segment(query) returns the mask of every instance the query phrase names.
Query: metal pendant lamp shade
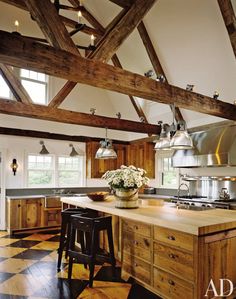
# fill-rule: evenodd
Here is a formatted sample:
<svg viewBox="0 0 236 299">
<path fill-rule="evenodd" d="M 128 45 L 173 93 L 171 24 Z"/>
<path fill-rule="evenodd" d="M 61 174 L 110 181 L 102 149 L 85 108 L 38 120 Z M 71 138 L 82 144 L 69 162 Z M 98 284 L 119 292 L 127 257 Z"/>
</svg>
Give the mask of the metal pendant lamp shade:
<svg viewBox="0 0 236 299">
<path fill-rule="evenodd" d="M 171 140 L 170 145 L 172 149 L 180 150 L 181 149 L 192 149 L 193 147 L 193 142 L 190 136 L 185 128 L 185 124 L 181 124 L 183 125 L 180 125 L 180 129 L 177 130 Z"/>
<path fill-rule="evenodd" d="M 116 159 L 117 157 L 117 155 L 114 149 L 113 148 L 112 144 L 112 140 L 108 139 L 107 136 L 107 127 L 106 130 L 106 136 L 105 140 L 100 141 L 100 146 L 97 151 L 95 155 L 95 158 L 98 159 Z"/>
<path fill-rule="evenodd" d="M 160 136 L 159 140 L 156 141 L 154 149 L 158 151 L 161 150 L 168 150 L 172 149 L 170 147 L 170 137 L 168 136 L 167 129 L 167 124 L 162 124 L 162 122 L 160 122 L 160 123 L 162 127 Z"/>
<path fill-rule="evenodd" d="M 44 141 L 40 141 L 40 145 L 42 145 L 42 148 L 40 152 L 39 153 L 39 154 L 44 155 L 48 155 L 49 153 L 49 152 L 44 144 Z"/>
<path fill-rule="evenodd" d="M 72 149 L 70 155 L 70 157 L 75 157 L 83 154 L 79 153 L 81 152 L 76 151 L 73 145 L 74 144 L 69 144 L 69 145 Z"/>
</svg>

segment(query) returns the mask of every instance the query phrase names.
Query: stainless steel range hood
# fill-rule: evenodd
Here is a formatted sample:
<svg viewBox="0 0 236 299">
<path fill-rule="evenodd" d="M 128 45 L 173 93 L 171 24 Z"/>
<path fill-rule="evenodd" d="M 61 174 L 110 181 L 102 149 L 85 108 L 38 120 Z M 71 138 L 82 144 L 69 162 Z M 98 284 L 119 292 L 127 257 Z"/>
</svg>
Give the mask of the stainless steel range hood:
<svg viewBox="0 0 236 299">
<path fill-rule="evenodd" d="M 184 167 L 190 168 L 195 167 L 235 166 L 236 166 L 236 125 L 230 125 L 226 126 L 218 127 L 204 131 L 193 133 L 191 135 L 193 141 L 194 147 L 192 150 L 179 150 L 175 152 L 172 158 L 172 166 L 181 168 Z"/>
</svg>

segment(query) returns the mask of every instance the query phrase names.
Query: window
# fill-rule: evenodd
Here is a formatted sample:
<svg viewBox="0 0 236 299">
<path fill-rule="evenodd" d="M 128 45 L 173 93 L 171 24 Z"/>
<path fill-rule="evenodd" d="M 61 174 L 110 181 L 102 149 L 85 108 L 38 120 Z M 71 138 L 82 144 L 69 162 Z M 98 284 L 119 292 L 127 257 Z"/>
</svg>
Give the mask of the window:
<svg viewBox="0 0 236 299">
<path fill-rule="evenodd" d="M 61 156 L 59 157 L 58 158 L 58 186 L 62 187 L 71 186 L 82 186 L 83 184 L 83 157 L 81 156 L 71 157 L 65 156 Z"/>
<path fill-rule="evenodd" d="M 0 77 L 0 97 L 8 99 L 10 99 L 11 95 L 10 90 L 7 84 L 1 74 Z"/>
<path fill-rule="evenodd" d="M 55 169 L 53 156 L 49 156 L 49 155 L 45 156 L 41 155 L 30 154 L 28 155 L 27 164 L 27 177 L 28 187 L 34 187 L 41 186 L 45 187 L 54 185 L 54 167 Z"/>
<path fill-rule="evenodd" d="M 24 69 L 20 69 L 20 76 L 21 82 L 24 87 L 30 96 L 33 102 L 39 104 L 47 104 L 48 83 L 48 77 L 44 74 Z"/>
<path fill-rule="evenodd" d="M 171 157 L 173 153 L 171 152 L 167 153 L 158 153 L 158 175 L 159 187 L 166 188 L 178 188 L 179 182 L 179 169 L 177 168 L 173 168 L 171 165 Z"/>
</svg>

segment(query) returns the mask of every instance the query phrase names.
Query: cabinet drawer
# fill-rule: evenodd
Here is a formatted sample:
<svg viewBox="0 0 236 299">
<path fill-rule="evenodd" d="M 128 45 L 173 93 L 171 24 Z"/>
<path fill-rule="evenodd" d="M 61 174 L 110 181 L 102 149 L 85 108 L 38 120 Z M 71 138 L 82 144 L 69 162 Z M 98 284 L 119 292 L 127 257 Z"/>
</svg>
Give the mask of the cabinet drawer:
<svg viewBox="0 0 236 299">
<path fill-rule="evenodd" d="M 157 268 L 154 268 L 154 288 L 159 292 L 157 293 L 163 294 L 165 298 L 174 299 L 184 298 L 189 299 L 193 299 L 194 294 L 193 290 L 193 286 L 192 284 L 178 278 Z"/>
<path fill-rule="evenodd" d="M 188 280 L 194 281 L 194 274 L 193 257 L 191 253 L 189 253 L 167 246 L 155 242 L 154 245 L 154 265 L 158 267 L 166 270 L 171 272 L 176 275 L 180 276 Z"/>
<path fill-rule="evenodd" d="M 154 229 L 154 239 L 158 241 L 164 242 L 170 245 L 171 245 L 184 249 L 191 251 L 193 251 L 194 237 L 191 235 L 177 231 L 155 226 Z"/>
<path fill-rule="evenodd" d="M 140 280 L 145 283 L 150 284 L 151 280 L 151 266 L 149 263 L 145 262 L 138 258 L 134 256 L 130 255 L 126 253 L 123 253 L 122 264 L 122 269 L 128 273 L 135 278 L 139 279 Z"/>
<path fill-rule="evenodd" d="M 152 249 L 151 242 L 150 238 L 147 238 L 138 234 L 129 232 L 123 232 L 122 236 L 123 244 L 123 250 L 132 255 L 143 258 L 149 262 L 151 261 L 151 253 Z"/>
<path fill-rule="evenodd" d="M 123 231 L 134 232 L 138 233 L 147 237 L 150 237 L 151 235 L 151 225 L 146 224 L 141 222 L 132 221 L 127 219 L 122 219 L 123 227 Z"/>
</svg>

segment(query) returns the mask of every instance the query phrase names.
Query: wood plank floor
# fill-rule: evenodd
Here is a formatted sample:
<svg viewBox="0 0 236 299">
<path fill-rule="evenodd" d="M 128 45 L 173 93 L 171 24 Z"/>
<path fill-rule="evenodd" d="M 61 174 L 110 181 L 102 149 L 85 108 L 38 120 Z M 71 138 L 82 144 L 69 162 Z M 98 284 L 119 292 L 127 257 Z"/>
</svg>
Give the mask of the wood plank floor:
<svg viewBox="0 0 236 299">
<path fill-rule="evenodd" d="M 120 267 L 117 267 L 116 279 L 111 280 L 111 267 L 107 265 L 96 266 L 93 288 L 88 288 L 88 279 L 89 271 L 84 269 L 83 265 L 76 264 L 73 266 L 72 283 L 69 285 L 67 278 L 68 265 L 67 260 L 63 258 L 62 268 L 59 273 L 56 266 L 59 235 L 57 232 L 51 233 L 44 233 L 28 235 L 26 234 L 10 236 L 5 232 L 0 231 L 0 299 L 59 299 L 75 299 L 79 298 L 84 299 L 157 299 L 160 298 L 143 288 L 137 284 L 127 283 L 120 278 Z"/>
</svg>

